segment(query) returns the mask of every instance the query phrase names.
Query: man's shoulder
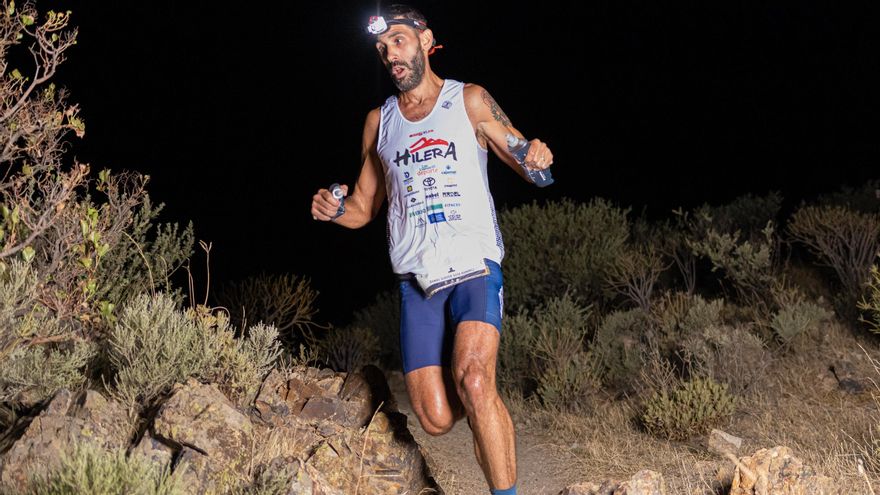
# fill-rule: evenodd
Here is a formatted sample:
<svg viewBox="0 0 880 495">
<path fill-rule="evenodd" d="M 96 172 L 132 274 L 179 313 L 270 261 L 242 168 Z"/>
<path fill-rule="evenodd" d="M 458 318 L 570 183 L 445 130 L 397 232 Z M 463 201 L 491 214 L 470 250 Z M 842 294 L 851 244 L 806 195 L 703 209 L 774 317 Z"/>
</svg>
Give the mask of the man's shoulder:
<svg viewBox="0 0 880 495">
<path fill-rule="evenodd" d="M 484 93 L 487 93 L 486 89 L 482 85 L 475 83 L 464 83 L 463 89 L 463 93 L 466 100 L 473 100 L 478 104 L 482 99 Z"/>
</svg>

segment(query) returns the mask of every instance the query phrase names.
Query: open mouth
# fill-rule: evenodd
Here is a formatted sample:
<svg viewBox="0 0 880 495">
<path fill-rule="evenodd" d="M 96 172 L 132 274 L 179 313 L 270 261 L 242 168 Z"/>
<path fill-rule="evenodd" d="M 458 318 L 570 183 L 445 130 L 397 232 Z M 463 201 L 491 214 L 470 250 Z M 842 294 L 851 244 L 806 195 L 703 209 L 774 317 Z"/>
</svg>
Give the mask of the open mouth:
<svg viewBox="0 0 880 495">
<path fill-rule="evenodd" d="M 392 68 L 391 72 L 394 77 L 399 78 L 403 77 L 403 75 L 406 69 L 406 67 L 402 66 L 399 65 Z"/>
</svg>

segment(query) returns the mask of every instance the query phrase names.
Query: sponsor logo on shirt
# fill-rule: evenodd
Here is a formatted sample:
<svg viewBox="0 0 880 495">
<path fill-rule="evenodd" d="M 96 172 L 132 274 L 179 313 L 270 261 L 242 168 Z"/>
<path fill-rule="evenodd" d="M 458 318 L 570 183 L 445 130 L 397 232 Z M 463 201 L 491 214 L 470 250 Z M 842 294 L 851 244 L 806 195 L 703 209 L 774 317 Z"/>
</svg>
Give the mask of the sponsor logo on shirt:
<svg viewBox="0 0 880 495">
<path fill-rule="evenodd" d="M 443 197 L 460 197 L 460 193 L 456 191 L 450 191 L 448 192 L 444 192 L 442 193 Z"/>
<path fill-rule="evenodd" d="M 457 161 L 457 156 L 454 142 L 449 142 L 442 139 L 434 139 L 422 137 L 403 151 L 397 151 L 394 161 L 395 165 L 400 166 L 402 161 L 404 166 L 409 165 L 411 160 L 414 164 L 428 161 L 437 158 L 445 158 L 452 157 L 453 161 Z"/>
</svg>

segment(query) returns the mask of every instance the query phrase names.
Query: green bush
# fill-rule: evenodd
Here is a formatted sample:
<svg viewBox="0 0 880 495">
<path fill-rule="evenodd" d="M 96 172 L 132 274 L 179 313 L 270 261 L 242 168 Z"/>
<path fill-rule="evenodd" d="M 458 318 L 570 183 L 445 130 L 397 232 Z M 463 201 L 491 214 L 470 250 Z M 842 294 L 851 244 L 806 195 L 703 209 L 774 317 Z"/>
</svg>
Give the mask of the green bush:
<svg viewBox="0 0 880 495">
<path fill-rule="evenodd" d="M 817 204 L 823 206 L 840 206 L 855 211 L 866 213 L 880 213 L 880 180 L 871 180 L 857 187 L 843 186 L 837 191 L 819 196 Z"/>
<path fill-rule="evenodd" d="M 672 440 L 685 440 L 694 435 L 708 432 L 710 428 L 726 421 L 733 413 L 736 399 L 728 393 L 726 385 L 717 383 L 709 379 L 694 379 L 669 393 L 663 392 L 657 393 L 644 404 L 644 411 L 641 416 L 642 423 L 647 431 L 653 435 Z"/>
<path fill-rule="evenodd" d="M 30 406 L 49 398 L 56 390 L 63 387 L 75 389 L 81 386 L 85 381 L 84 369 L 94 354 L 94 346 L 89 342 L 70 337 L 69 323 L 60 320 L 37 300 L 39 293 L 38 280 L 30 264 L 15 260 L 9 263 L 0 262 L 0 402 L 16 405 Z"/>
<path fill-rule="evenodd" d="M 33 479 L 27 492 L 28 495 L 80 495 L 84 494 L 107 495 L 182 495 L 186 492 L 179 468 L 173 475 L 169 469 L 160 470 L 147 458 L 137 454 L 127 457 L 124 449 L 109 451 L 94 446 L 90 443 L 81 443 L 76 446 L 70 454 L 62 454 L 61 465 L 47 475 Z"/>
<path fill-rule="evenodd" d="M 620 256 L 616 258 L 608 268 L 606 274 L 606 282 L 613 291 L 625 297 L 646 312 L 650 310 L 655 285 L 662 274 L 669 266 L 664 263 L 662 254 L 651 244 L 636 247 L 628 246 L 622 252 Z"/>
<path fill-rule="evenodd" d="M 743 326 L 710 325 L 691 335 L 683 341 L 681 353 L 687 367 L 688 374 L 692 376 L 708 378 L 727 385 L 734 394 L 740 395 L 746 392 L 764 373 L 772 359 L 763 340 Z"/>
<path fill-rule="evenodd" d="M 640 309 L 612 312 L 603 319 L 596 332 L 590 347 L 591 351 L 601 365 L 600 374 L 603 383 L 616 388 L 629 389 L 634 385 L 648 350 L 645 340 L 651 322 L 649 317 Z"/>
<path fill-rule="evenodd" d="M 567 292 L 560 297 L 552 298 L 531 312 L 522 312 L 506 319 L 499 356 L 499 383 L 505 388 L 535 393 L 545 406 L 554 408 L 577 409 L 588 395 L 596 390 L 599 386 L 597 360 L 585 349 L 589 331 L 590 308 L 581 306 Z"/>
<path fill-rule="evenodd" d="M 101 261 L 101 268 L 98 274 L 98 287 L 95 297 L 110 304 L 114 307 L 118 307 L 142 293 L 156 290 L 175 295 L 176 300 L 180 298 L 179 291 L 171 284 L 170 278 L 193 253 L 194 235 L 192 222 L 182 229 L 175 223 L 158 224 L 157 219 L 165 205 L 154 206 L 146 194 L 142 203 L 135 212 L 132 222 L 126 233 L 117 244 L 111 247 Z"/>
<path fill-rule="evenodd" d="M 793 238 L 807 246 L 812 253 L 819 259 L 820 263 L 833 269 L 843 288 L 842 300 L 838 301 L 840 312 L 846 316 L 850 316 L 855 303 L 862 297 L 864 284 L 868 281 L 872 264 L 880 249 L 880 213 L 862 213 L 839 206 L 805 206 L 795 212 L 787 228 Z"/>
<path fill-rule="evenodd" d="M 701 335 L 706 328 L 720 325 L 722 321 L 722 313 L 724 309 L 724 299 L 719 299 L 707 301 L 699 295 L 690 296 L 686 293 L 676 292 L 668 292 L 658 299 L 651 313 L 653 326 L 648 338 L 652 347 L 659 350 L 663 356 L 668 357 L 681 347 L 681 343 L 692 337 Z"/>
<path fill-rule="evenodd" d="M 868 314 L 860 316 L 860 321 L 865 322 L 874 333 L 880 333 L 880 267 L 873 265 L 870 272 L 871 278 L 867 285 L 868 295 L 862 298 L 856 307 Z"/>
<path fill-rule="evenodd" d="M 251 328 L 247 338 L 236 339 L 227 319 L 223 313 L 214 314 L 203 308 L 182 312 L 171 297 L 158 292 L 155 296 L 142 295 L 124 307 L 109 336 L 109 360 L 115 373 L 114 395 L 133 410 L 139 405 L 148 405 L 173 385 L 192 377 L 216 383 L 240 403 L 248 403 L 280 353 L 275 327 L 260 324 Z"/>
<path fill-rule="evenodd" d="M 367 364 L 374 364 L 377 360 L 381 343 L 378 338 L 369 328 L 353 326 L 338 328 L 331 328 L 318 345 L 318 355 L 326 364 L 337 371 L 352 372 L 358 371 Z"/>
<path fill-rule="evenodd" d="M 532 364 L 531 353 L 531 343 L 535 338 L 537 327 L 533 318 L 527 311 L 523 310 L 514 315 L 504 315 L 503 328 L 500 340 L 496 376 L 499 387 L 509 393 L 530 394 L 535 388 L 535 371 Z"/>
<path fill-rule="evenodd" d="M 772 315 L 770 322 L 770 327 L 776 337 L 784 344 L 790 344 L 803 335 L 811 333 L 816 334 L 821 324 L 825 323 L 833 317 L 833 313 L 824 309 L 816 304 L 806 300 L 798 291 L 787 291 L 780 293 L 777 297 L 779 306 L 779 310 Z"/>
<path fill-rule="evenodd" d="M 759 240 L 750 240 L 743 238 L 740 231 L 729 233 L 721 233 L 713 228 L 707 230 L 703 239 L 689 243 L 695 255 L 706 257 L 711 263 L 713 272 L 723 270 L 724 275 L 732 284 L 740 299 L 749 303 L 758 303 L 766 299 L 769 294 L 768 290 L 776 280 L 776 271 L 774 265 L 774 252 L 779 244 L 775 235 L 775 228 L 772 222 L 768 222 L 762 232 L 763 237 Z"/>
<path fill-rule="evenodd" d="M 355 312 L 349 327 L 368 329 L 378 340 L 378 359 L 386 369 L 399 369 L 401 364 L 399 338 L 400 320 L 400 290 L 382 292 L 377 295 L 373 303 Z"/>
<path fill-rule="evenodd" d="M 60 387 L 77 388 L 101 368 L 94 349 L 102 346 L 116 309 L 139 291 L 155 288 L 169 289 L 168 276 L 191 252 L 192 230 L 170 225 L 154 225 L 159 209 L 151 205 L 144 189 L 149 178 L 135 173 L 91 172 L 90 167 L 69 156 L 71 134 L 81 138 L 86 130 L 78 105 L 68 102 L 68 92 L 47 81 L 66 58 L 65 51 L 76 44 L 77 30 L 69 28 L 70 12 L 50 12 L 41 16 L 32 3 L 3 2 L 5 15 L 0 15 L 0 66 L 4 67 L 0 95 L 2 122 L 0 126 L 0 245 L 0 410 L 4 413 L 45 400 Z M 23 56 L 34 59 L 34 65 L 15 67 Z"/>
<path fill-rule="evenodd" d="M 695 210 L 692 219 L 697 220 L 696 229 L 693 233 L 698 237 L 712 228 L 717 232 L 730 234 L 739 231 L 744 239 L 751 242 L 760 241 L 764 237 L 763 233 L 768 223 L 776 223 L 781 208 L 783 197 L 777 192 L 773 191 L 764 196 L 758 196 L 747 194 L 736 198 L 728 204 L 713 206 L 705 204 Z"/>
<path fill-rule="evenodd" d="M 243 280 L 224 284 L 214 294 L 219 305 L 227 309 L 235 325 L 242 329 L 259 322 L 274 326 L 287 344 L 294 349 L 300 343 L 309 342 L 311 335 L 310 330 L 314 325 L 313 319 L 317 311 L 315 304 L 318 293 L 312 289 L 308 279 L 291 274 L 276 275 L 260 274 Z"/>
<path fill-rule="evenodd" d="M 585 301 L 593 301 L 605 296 L 604 280 L 606 271 L 620 254 L 629 234 L 627 218 L 628 209 L 621 209 L 602 199 L 594 199 L 585 205 L 566 200 L 539 205 L 535 203 L 512 209 L 501 213 L 499 220 L 506 247 L 505 266 L 505 302 L 513 314 L 521 308 L 531 309 L 542 302 L 571 288 L 575 296 Z"/>
</svg>

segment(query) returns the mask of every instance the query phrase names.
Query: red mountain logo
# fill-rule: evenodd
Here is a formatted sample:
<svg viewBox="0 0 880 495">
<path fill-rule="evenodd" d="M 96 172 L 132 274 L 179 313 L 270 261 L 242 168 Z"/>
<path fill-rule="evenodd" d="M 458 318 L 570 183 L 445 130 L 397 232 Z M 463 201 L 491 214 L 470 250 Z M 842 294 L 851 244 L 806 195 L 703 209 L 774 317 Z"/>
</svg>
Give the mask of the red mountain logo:
<svg viewBox="0 0 880 495">
<path fill-rule="evenodd" d="M 423 137 L 410 146 L 410 152 L 415 152 L 422 149 L 430 146 L 441 145 L 448 146 L 448 142 L 442 139 L 432 139 Z"/>
</svg>

